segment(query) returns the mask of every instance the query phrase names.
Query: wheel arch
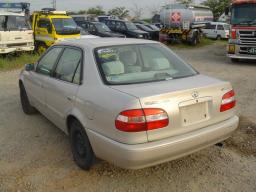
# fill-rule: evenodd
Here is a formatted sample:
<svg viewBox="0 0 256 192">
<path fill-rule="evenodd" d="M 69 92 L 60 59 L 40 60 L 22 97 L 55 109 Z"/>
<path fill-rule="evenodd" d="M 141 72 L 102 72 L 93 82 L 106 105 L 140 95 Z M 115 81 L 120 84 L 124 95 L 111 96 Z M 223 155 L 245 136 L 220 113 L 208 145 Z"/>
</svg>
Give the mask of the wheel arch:
<svg viewBox="0 0 256 192">
<path fill-rule="evenodd" d="M 76 120 L 77 121 L 83 126 L 85 131 L 86 131 L 87 119 L 85 119 L 85 116 L 77 110 L 73 110 L 72 113 L 68 114 L 66 118 L 66 128 L 65 132 L 69 135 L 70 131 L 70 129 L 72 121 Z"/>
</svg>

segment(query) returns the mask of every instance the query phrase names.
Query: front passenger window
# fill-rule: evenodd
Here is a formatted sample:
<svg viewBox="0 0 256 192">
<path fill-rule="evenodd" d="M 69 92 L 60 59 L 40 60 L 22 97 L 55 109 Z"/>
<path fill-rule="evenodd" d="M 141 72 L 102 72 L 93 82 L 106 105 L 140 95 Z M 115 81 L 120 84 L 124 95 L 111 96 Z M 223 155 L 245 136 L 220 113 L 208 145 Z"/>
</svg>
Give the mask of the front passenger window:
<svg viewBox="0 0 256 192">
<path fill-rule="evenodd" d="M 38 64 L 36 70 L 36 72 L 44 75 L 50 76 L 50 75 L 57 60 L 62 50 L 62 48 L 58 47 L 54 48 L 53 48 L 46 53 L 41 59 Z"/>
<path fill-rule="evenodd" d="M 54 73 L 54 77 L 61 80 L 74 83 L 79 84 L 80 78 L 80 64 L 82 60 L 82 51 L 77 49 L 69 48 L 65 48 Z"/>
</svg>

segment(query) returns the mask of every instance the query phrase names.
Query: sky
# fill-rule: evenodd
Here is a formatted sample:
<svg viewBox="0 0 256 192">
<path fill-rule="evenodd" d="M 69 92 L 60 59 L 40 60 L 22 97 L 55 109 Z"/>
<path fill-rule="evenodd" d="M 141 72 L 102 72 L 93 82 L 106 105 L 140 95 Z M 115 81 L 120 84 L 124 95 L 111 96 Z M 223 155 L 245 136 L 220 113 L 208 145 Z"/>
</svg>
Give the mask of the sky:
<svg viewBox="0 0 256 192">
<path fill-rule="evenodd" d="M 97 6 L 98 5 L 102 6 L 105 10 L 108 10 L 114 7 L 120 6 L 124 6 L 128 9 L 132 9 L 134 7 L 134 3 L 135 4 L 139 5 L 137 6 L 143 8 L 143 17 L 150 17 L 151 15 L 150 13 L 153 7 L 159 7 L 167 3 L 173 2 L 176 0 L 57 0 L 57 10 L 75 11 L 88 9 L 88 8 Z M 38 10 L 42 8 L 48 7 L 52 7 L 52 0 L 8 0 L 2 1 L 0 0 L 0 2 L 30 2 L 31 4 L 31 10 Z M 196 4 L 197 3 L 203 0 L 195 0 Z"/>
</svg>

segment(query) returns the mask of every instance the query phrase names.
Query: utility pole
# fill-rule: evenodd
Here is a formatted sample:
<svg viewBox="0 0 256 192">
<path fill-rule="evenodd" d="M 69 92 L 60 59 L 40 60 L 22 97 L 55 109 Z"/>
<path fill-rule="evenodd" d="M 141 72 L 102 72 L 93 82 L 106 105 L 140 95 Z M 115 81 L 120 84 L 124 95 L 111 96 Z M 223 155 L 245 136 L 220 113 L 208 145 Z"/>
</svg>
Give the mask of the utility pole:
<svg viewBox="0 0 256 192">
<path fill-rule="evenodd" d="M 57 7 L 57 5 L 56 0 L 53 0 L 52 3 L 54 9 L 58 8 Z"/>
</svg>

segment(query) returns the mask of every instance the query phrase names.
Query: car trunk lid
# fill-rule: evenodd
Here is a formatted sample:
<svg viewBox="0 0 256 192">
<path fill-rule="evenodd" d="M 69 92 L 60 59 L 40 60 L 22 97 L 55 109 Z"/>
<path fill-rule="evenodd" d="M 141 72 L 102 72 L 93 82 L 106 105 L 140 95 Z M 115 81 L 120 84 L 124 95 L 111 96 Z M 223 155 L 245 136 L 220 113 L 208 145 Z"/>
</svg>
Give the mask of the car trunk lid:
<svg viewBox="0 0 256 192">
<path fill-rule="evenodd" d="M 141 106 L 143 108 L 160 108 L 165 110 L 169 117 L 169 124 L 167 127 L 159 129 L 147 131 L 148 141 L 153 141 L 186 133 L 198 129 L 223 121 L 229 118 L 233 115 L 233 109 L 223 113 L 220 112 L 220 108 L 223 95 L 232 89 L 230 83 L 221 81 L 213 78 L 202 75 L 197 75 L 195 76 L 167 81 L 142 84 L 115 86 L 113 88 L 136 97 L 140 100 Z"/>
</svg>

